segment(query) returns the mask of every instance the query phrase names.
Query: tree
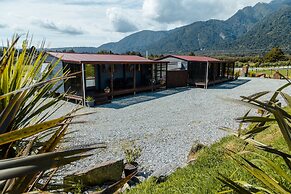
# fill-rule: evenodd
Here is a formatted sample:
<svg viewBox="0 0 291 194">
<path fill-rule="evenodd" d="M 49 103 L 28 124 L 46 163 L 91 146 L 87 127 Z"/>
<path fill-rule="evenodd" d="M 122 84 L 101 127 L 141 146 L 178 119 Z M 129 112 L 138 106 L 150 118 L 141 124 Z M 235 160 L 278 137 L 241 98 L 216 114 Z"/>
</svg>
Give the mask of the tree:
<svg viewBox="0 0 291 194">
<path fill-rule="evenodd" d="M 268 52 L 264 57 L 264 61 L 269 62 L 275 62 L 283 60 L 285 60 L 285 56 L 283 51 L 278 47 L 275 47 L 271 49 L 272 50 Z"/>
<path fill-rule="evenodd" d="M 109 50 L 100 50 L 102 51 L 98 51 L 97 54 L 114 54 L 111 50 L 107 51 Z"/>
<path fill-rule="evenodd" d="M 133 51 L 129 51 L 124 54 L 128 55 L 132 55 L 141 56 L 143 55 L 139 52 Z"/>
<path fill-rule="evenodd" d="M 65 53 L 75 53 L 74 49 L 72 48 L 68 49 L 70 48 L 66 49 L 63 49 L 62 52 Z"/>
</svg>

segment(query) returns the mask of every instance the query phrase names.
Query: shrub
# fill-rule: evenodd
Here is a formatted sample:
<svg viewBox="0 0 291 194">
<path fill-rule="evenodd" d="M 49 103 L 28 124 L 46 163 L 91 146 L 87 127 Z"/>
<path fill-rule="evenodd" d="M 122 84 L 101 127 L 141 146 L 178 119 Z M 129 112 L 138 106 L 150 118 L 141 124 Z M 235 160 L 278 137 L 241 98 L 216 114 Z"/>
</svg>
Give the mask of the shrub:
<svg viewBox="0 0 291 194">
<path fill-rule="evenodd" d="M 134 145 L 135 146 L 125 149 L 124 151 L 126 162 L 131 164 L 135 162 L 136 162 L 136 161 L 141 155 L 141 148 Z"/>
<path fill-rule="evenodd" d="M 260 110 L 261 114 L 260 116 L 249 116 L 250 112 L 249 110 L 245 116 L 238 118 L 241 123 L 250 123 L 250 129 L 246 131 L 240 131 L 234 134 L 247 143 L 255 146 L 255 148 L 263 151 L 263 153 L 258 153 L 253 150 L 248 150 L 238 153 L 229 152 L 229 155 L 237 164 L 243 168 L 264 185 L 262 187 L 248 183 L 248 180 L 232 180 L 231 178 L 221 175 L 218 179 L 232 189 L 230 190 L 240 193 L 251 193 L 255 192 L 270 193 L 289 193 L 291 192 L 285 185 L 290 185 L 291 179 L 290 173 L 291 167 L 291 157 L 289 153 L 291 150 L 291 134 L 290 130 L 291 126 L 291 116 L 285 109 L 281 107 L 281 102 L 277 99 L 280 94 L 285 101 L 290 109 L 291 105 L 291 96 L 281 91 L 285 88 L 291 85 L 291 82 L 287 79 L 288 83 L 278 89 L 268 101 L 261 101 L 259 98 L 269 93 L 264 91 L 247 97 L 243 96 L 241 101 L 236 101 L 237 103 L 256 108 Z M 281 147 L 274 147 L 258 141 L 254 138 L 269 128 L 271 122 L 276 122 L 280 130 L 285 141 Z M 244 155 L 256 155 L 258 159 L 248 160 Z M 277 159 L 272 160 L 264 155 L 270 155 Z M 277 162 L 280 158 L 283 164 Z M 275 175 L 271 175 L 270 171 L 274 172 Z"/>
<path fill-rule="evenodd" d="M 87 148 L 63 151 L 58 150 L 58 145 L 63 139 L 72 120 L 76 115 L 76 110 L 69 111 L 66 115 L 53 119 L 50 117 L 63 105 L 59 103 L 63 96 L 53 98 L 53 91 L 55 91 L 61 86 L 59 81 L 68 79 L 71 75 L 67 72 L 61 73 L 57 73 L 50 81 L 48 77 L 58 62 L 50 64 L 47 69 L 43 74 L 40 73 L 41 67 L 47 56 L 43 49 L 39 51 L 33 47 L 28 50 L 27 39 L 23 42 L 21 51 L 18 51 L 15 46 L 19 40 L 20 36 L 15 36 L 11 43 L 7 48 L 3 50 L 3 54 L 0 59 L 0 161 L 0 187 L 3 193 L 18 193 L 29 192 L 35 190 L 41 191 L 47 189 L 50 181 L 59 167 L 81 159 L 89 155 L 79 155 L 95 148 Z M 42 183 L 38 181 L 45 177 Z"/>
<path fill-rule="evenodd" d="M 95 99 L 91 96 L 87 96 L 86 99 L 86 101 L 91 102 L 95 101 L 93 100 Z"/>
</svg>

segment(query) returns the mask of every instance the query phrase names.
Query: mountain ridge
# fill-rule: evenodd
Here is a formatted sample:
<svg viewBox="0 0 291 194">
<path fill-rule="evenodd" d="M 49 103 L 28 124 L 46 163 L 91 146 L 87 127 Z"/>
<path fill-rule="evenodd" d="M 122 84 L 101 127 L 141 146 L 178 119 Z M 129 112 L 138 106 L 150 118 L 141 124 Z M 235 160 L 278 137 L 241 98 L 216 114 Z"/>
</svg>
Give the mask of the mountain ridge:
<svg viewBox="0 0 291 194">
<path fill-rule="evenodd" d="M 150 54 L 170 54 L 172 53 L 183 54 L 191 52 L 202 53 L 228 52 L 229 51 L 239 53 L 249 49 L 263 50 L 268 49 L 273 46 L 282 46 L 286 49 L 290 49 L 291 40 L 287 37 L 290 33 L 291 29 L 291 24 L 288 11 L 291 6 L 291 0 L 274 0 L 269 3 L 258 3 L 254 6 L 248 6 L 239 10 L 232 16 L 225 20 L 219 20 L 213 19 L 206 21 L 199 21 L 167 31 L 159 31 L 143 30 L 132 34 L 124 38 L 117 42 L 112 42 L 101 45 L 97 48 L 91 47 L 90 49 L 85 47 L 68 47 L 77 52 L 82 52 L 82 50 L 86 52 L 111 51 L 115 53 L 125 53 L 129 51 L 136 51 L 145 54 L 147 50 Z M 283 36 L 287 41 L 282 41 Z"/>
<path fill-rule="evenodd" d="M 128 36 L 118 42 L 105 44 L 97 48 L 100 50 L 110 50 L 116 53 L 124 53 L 128 51 L 137 51 L 143 53 L 148 52 L 154 54 L 177 53 L 183 53 L 201 51 L 225 49 L 225 45 L 228 45 L 227 49 L 232 49 L 230 45 L 241 42 L 237 40 L 243 37 L 261 21 L 266 17 L 277 11 L 281 8 L 291 5 L 291 0 L 276 0 L 269 3 L 257 3 L 254 7 L 248 6 L 239 10 L 232 16 L 226 20 L 216 20 L 200 21 L 168 31 L 151 31 L 152 40 L 147 42 L 147 44 L 138 44 L 141 42 L 134 37 L 140 35 L 145 31 L 138 32 Z M 156 33 L 163 33 L 163 36 L 159 36 L 159 38 L 154 38 Z M 133 47 L 128 43 L 134 43 Z M 241 47 L 233 46 L 233 48 L 239 48 Z M 127 45 L 123 43 L 127 41 Z"/>
</svg>

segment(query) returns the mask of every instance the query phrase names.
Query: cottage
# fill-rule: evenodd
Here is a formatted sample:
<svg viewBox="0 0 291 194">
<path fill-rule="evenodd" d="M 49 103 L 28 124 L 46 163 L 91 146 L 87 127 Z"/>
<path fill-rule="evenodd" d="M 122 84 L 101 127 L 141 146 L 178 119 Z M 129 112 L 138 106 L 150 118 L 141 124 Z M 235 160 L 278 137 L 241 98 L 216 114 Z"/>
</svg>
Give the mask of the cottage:
<svg viewBox="0 0 291 194">
<path fill-rule="evenodd" d="M 168 87 L 185 86 L 189 85 L 200 86 L 206 88 L 210 85 L 220 83 L 229 80 L 234 79 L 234 62 L 223 61 L 213 58 L 201 56 L 195 56 L 173 55 L 168 55 L 158 60 L 159 61 L 169 61 L 168 68 L 168 72 L 167 81 Z"/>
<path fill-rule="evenodd" d="M 58 93 L 64 93 L 65 91 L 69 91 L 68 98 L 85 101 L 85 97 L 92 96 L 95 100 L 96 104 L 100 104 L 108 102 L 115 96 L 130 94 L 136 94 L 137 92 L 148 91 L 152 91 L 157 89 L 166 87 L 167 65 L 167 61 L 153 61 L 142 57 L 130 55 L 112 55 L 90 54 L 68 53 L 48 52 L 48 61 L 52 61 L 60 59 L 60 61 L 54 71 L 64 70 L 68 70 L 72 73 L 77 72 L 82 72 L 75 77 L 61 84 L 63 85 L 58 89 Z"/>
</svg>

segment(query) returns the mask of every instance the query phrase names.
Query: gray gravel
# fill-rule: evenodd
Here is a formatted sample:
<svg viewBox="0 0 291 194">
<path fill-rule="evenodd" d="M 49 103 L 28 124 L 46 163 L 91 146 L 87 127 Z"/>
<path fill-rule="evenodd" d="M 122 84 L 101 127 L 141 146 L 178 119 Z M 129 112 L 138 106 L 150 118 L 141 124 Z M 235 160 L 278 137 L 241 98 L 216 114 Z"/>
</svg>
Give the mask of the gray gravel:
<svg viewBox="0 0 291 194">
<path fill-rule="evenodd" d="M 101 106 L 94 108 L 86 108 L 82 111 L 96 111 L 96 114 L 91 115 L 81 118 L 89 122 L 85 124 L 76 124 L 71 126 L 70 130 L 76 132 L 68 135 L 68 141 L 62 145 L 66 148 L 106 142 L 107 148 L 94 151 L 93 156 L 66 168 L 66 174 L 100 162 L 115 159 L 124 158 L 122 145 L 132 141 L 143 149 L 139 162 L 146 172 L 153 172 L 164 167 L 174 168 L 177 166 L 182 166 L 186 163 L 188 154 L 193 143 L 198 141 L 207 145 L 211 144 L 228 134 L 218 129 L 225 126 L 235 128 L 239 125 L 234 120 L 234 118 L 241 116 L 246 112 L 247 108 L 242 106 L 229 103 L 220 98 L 225 97 L 238 98 L 242 95 L 250 95 L 256 92 L 266 90 L 275 90 L 287 81 L 253 78 L 241 79 L 209 88 L 208 90 L 196 88 L 184 88 L 167 90 L 153 93 L 146 93 L 135 96 L 130 96 L 123 98 L 117 98 L 110 104 Z M 59 113 L 63 110 L 67 111 L 76 106 L 71 103 L 66 103 L 64 107 Z"/>
</svg>

